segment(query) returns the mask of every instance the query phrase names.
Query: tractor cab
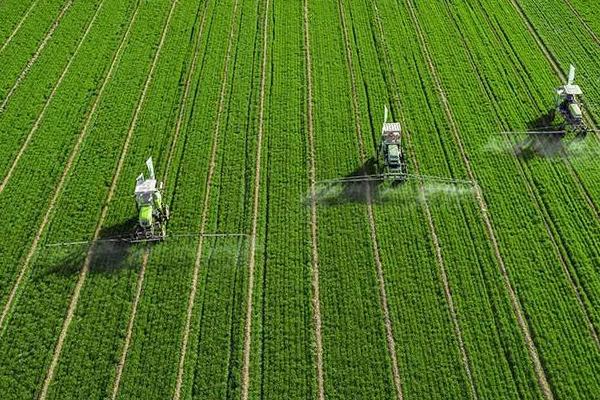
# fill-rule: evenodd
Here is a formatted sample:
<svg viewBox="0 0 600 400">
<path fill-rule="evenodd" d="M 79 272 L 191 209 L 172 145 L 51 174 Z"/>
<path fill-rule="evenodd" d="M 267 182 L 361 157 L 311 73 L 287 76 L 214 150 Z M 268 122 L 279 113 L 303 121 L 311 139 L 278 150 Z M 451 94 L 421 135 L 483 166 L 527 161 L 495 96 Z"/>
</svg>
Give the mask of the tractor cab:
<svg viewBox="0 0 600 400">
<path fill-rule="evenodd" d="M 557 110 L 563 117 L 568 125 L 569 125 L 575 130 L 585 129 L 583 126 L 583 115 L 580 104 L 578 99 L 583 93 L 580 87 L 574 84 L 575 76 L 575 67 L 571 64 L 568 79 L 566 84 L 556 89 L 557 101 Z"/>
<path fill-rule="evenodd" d="M 134 234 L 134 241 L 156 241 L 164 239 L 166 235 L 166 222 L 168 219 L 168 208 L 163 205 L 161 190 L 162 190 L 162 182 L 158 184 L 154 174 L 154 170 L 152 160 L 150 157 L 146 162 L 150 176 L 147 180 L 141 173 L 136 179 L 135 192 L 134 192 L 138 214 L 138 222 L 136 230 Z"/>
<path fill-rule="evenodd" d="M 394 122 L 387 122 L 388 111 L 386 106 L 385 110 L 380 147 L 380 152 L 383 157 L 384 164 L 388 171 L 392 173 L 404 173 L 403 169 L 404 163 L 401 145 L 402 131 L 400 123 Z"/>
</svg>

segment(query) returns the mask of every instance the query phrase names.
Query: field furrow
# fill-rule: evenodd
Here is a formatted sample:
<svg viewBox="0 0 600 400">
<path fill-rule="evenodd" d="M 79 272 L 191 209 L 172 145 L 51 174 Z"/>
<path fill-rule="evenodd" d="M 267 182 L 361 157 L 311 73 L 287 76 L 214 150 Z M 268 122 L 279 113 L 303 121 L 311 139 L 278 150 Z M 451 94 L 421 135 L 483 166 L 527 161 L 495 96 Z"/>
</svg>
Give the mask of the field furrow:
<svg viewBox="0 0 600 400">
<path fill-rule="evenodd" d="M 6 48 L 20 29 L 32 11 L 40 0 L 32 0 L 29 5 L 27 1 L 14 0 L 12 1 L 8 1 L 1 5 L 0 13 L 4 18 L 4 22 L 0 27 L 0 36 L 2 39 L 2 44 L 0 47 L 0 53 Z"/>
<path fill-rule="evenodd" d="M 459 127 L 464 130 L 463 139 L 474 165 L 479 169 L 475 171 L 485 191 L 491 215 L 494 219 L 501 250 L 506 263 L 506 267 L 521 303 L 538 350 L 553 391 L 558 392 L 557 396 L 573 395 L 575 388 L 564 381 L 564 370 L 557 365 L 565 363 L 565 356 L 570 357 L 573 367 L 577 366 L 579 379 L 586 379 L 594 368 L 596 352 L 582 349 L 595 346 L 585 322 L 585 316 L 578 303 L 561 268 L 558 254 L 545 251 L 552 244 L 539 218 L 515 219 L 514 215 L 529 209 L 538 213 L 528 197 L 525 185 L 518 186 L 520 180 L 502 183 L 502 193 L 511 193 L 511 199 L 509 204 L 504 196 L 500 196 L 497 186 L 500 182 L 497 172 L 487 170 L 492 162 L 501 163 L 506 176 L 511 178 L 518 175 L 518 171 L 507 173 L 515 169 L 514 154 L 507 154 L 486 160 L 485 142 L 489 140 L 489 135 L 478 133 L 469 134 L 468 124 L 477 123 L 483 132 L 496 131 L 493 112 L 480 111 L 467 113 L 467 104 L 472 109 L 490 107 L 489 103 L 476 102 L 475 96 L 485 95 L 477 86 L 479 82 L 465 79 L 457 81 L 455 71 L 472 71 L 467 55 L 458 58 L 456 52 L 450 52 L 446 44 L 447 36 L 461 38 L 452 27 L 438 24 L 439 31 L 427 28 L 426 35 L 440 78 Z M 418 16 L 424 27 L 431 27 L 432 20 L 450 22 L 451 20 L 437 13 L 440 8 L 436 7 L 420 11 L 417 5 Z M 510 240 L 509 231 L 514 238 L 518 228 L 527 236 L 538 235 L 537 241 L 517 250 L 515 240 Z M 562 339 L 556 339 L 558 320 L 562 321 L 562 330 L 570 329 L 571 347 L 565 351 Z M 580 357 L 589 357 L 591 363 L 584 366 L 574 360 Z M 524 254 L 529 251 L 531 259 L 518 261 L 514 258 Z M 503 218 L 504 210 L 510 210 L 513 217 Z M 562 342 L 562 347 L 550 344 L 554 340 Z M 540 262 L 531 262 L 538 257 Z M 560 315 L 557 310 L 564 310 Z"/>
<path fill-rule="evenodd" d="M 78 179 L 69 179 L 46 239 L 51 242 L 75 240 L 99 235 L 99 229 L 105 229 L 97 223 L 107 211 L 107 197 L 115 193 L 107 187 L 116 183 L 115 162 L 127 148 L 127 139 L 122 132 L 129 127 L 130 137 L 133 132 L 136 110 L 139 112 L 143 90 L 142 86 L 146 87 L 153 57 L 158 54 L 159 35 L 166 30 L 166 20 L 171 3 L 158 8 L 154 6 L 141 9 L 125 52 L 113 79 L 106 90 L 107 94 L 99 106 L 89 138 L 84 144 L 73 171 Z M 12 384 L 12 392 L 18 397 L 32 397 L 34 393 L 44 395 L 52 376 L 47 370 L 58 363 L 58 356 L 64 342 L 55 343 L 62 331 L 65 335 L 69 318 L 73 316 L 78 296 L 69 296 L 77 287 L 81 288 L 85 275 L 81 273 L 87 246 L 60 248 L 45 248 L 38 254 L 32 275 L 25 287 L 4 335 L 1 346 L 10 346 L 3 352 L 9 361 L 3 363 L 3 384 Z M 82 215 L 80 205 L 83 198 L 90 204 L 96 204 L 97 208 L 86 209 L 87 215 Z M 10 353 L 19 354 L 25 345 L 27 349 L 27 359 L 11 357 Z M 115 99 L 120 99 L 120 112 L 116 112 L 112 105 Z M 81 175 L 77 171 L 95 171 L 96 175 Z M 34 337 L 18 334 L 23 332 L 35 333 Z M 42 311 L 40 304 L 45 306 L 42 316 L 35 314 Z M 98 185 L 99 180 L 105 180 L 106 185 Z M 95 267 L 93 273 L 98 273 L 102 269 Z M 138 71 L 139 75 L 131 75 L 132 70 Z M 98 253 L 102 259 L 102 250 L 97 248 Z M 87 267 L 94 263 L 88 259 Z M 64 218 L 70 215 L 78 218 Z M 44 375 L 47 381 L 43 386 Z"/>
<path fill-rule="evenodd" d="M 4 323 L 35 255 L 43 235 L 54 213 L 65 185 L 71 173 L 72 167 L 88 134 L 99 103 L 106 87 L 112 78 L 114 70 L 120 60 L 121 56 L 137 14 L 137 9 L 129 16 L 130 9 L 123 7 L 117 2 L 112 2 L 106 9 L 99 22 L 108 31 L 114 30 L 115 36 L 122 35 L 118 49 L 116 40 L 103 35 L 81 51 L 86 60 L 78 61 L 73 68 L 77 73 L 65 81 L 64 90 L 59 92 L 48 119 L 40 128 L 40 133 L 32 143 L 32 151 L 24 155 L 23 162 L 15 169 L 16 179 L 13 186 L 8 186 L 7 190 L 0 199 L 3 208 L 15 223 L 7 233 L 19 241 L 12 246 L 4 247 L 1 268 L 5 281 L 12 283 L 3 286 L 2 297 L 6 297 L 0 322 L 0 329 L 4 330 Z M 95 88 L 100 77 L 98 71 L 82 69 L 81 61 L 88 67 L 97 63 L 102 66 L 106 58 L 113 56 L 108 72 L 102 79 L 102 83 L 90 109 L 77 110 L 78 106 L 72 102 L 76 99 L 82 101 L 86 98 L 75 94 L 75 88 L 84 85 Z M 53 168 L 48 171 L 41 170 L 35 175 L 30 172 L 40 166 L 39 158 L 40 154 L 53 158 L 60 157 L 60 152 L 69 153 L 68 159 L 59 159 L 64 168 Z M 48 182 L 57 181 L 40 220 L 43 207 L 34 207 L 48 190 Z M 77 138 L 70 152 L 66 150 L 74 139 L 64 136 L 64 130 L 78 132 Z M 72 113 L 71 118 L 64 118 L 56 113 L 57 108 Z M 129 18 L 126 30 L 119 24 L 122 18 Z M 24 247 L 20 244 L 30 241 L 32 245 Z M 69 109 L 66 105 L 73 105 L 76 109 Z M 28 209 L 30 213 L 24 213 L 22 209 Z M 29 225 L 29 229 L 21 229 L 25 225 Z M 96 54 L 98 58 L 93 58 L 91 54 Z M 57 146 L 51 148 L 50 143 Z"/>
</svg>

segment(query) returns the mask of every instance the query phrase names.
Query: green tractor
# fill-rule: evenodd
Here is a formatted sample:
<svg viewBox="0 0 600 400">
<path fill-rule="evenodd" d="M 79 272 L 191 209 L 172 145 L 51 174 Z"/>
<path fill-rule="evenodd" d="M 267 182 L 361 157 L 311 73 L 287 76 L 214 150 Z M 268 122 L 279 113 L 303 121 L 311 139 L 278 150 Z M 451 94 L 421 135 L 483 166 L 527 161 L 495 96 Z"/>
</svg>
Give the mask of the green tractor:
<svg viewBox="0 0 600 400">
<path fill-rule="evenodd" d="M 156 180 L 151 156 L 146 162 L 149 175 L 147 180 L 142 173 L 136 178 L 135 193 L 135 197 L 138 214 L 137 226 L 133 234 L 132 242 L 152 242 L 165 240 L 166 234 L 166 224 L 169 218 L 169 211 L 168 206 L 163 203 L 162 195 L 163 183 Z"/>
</svg>

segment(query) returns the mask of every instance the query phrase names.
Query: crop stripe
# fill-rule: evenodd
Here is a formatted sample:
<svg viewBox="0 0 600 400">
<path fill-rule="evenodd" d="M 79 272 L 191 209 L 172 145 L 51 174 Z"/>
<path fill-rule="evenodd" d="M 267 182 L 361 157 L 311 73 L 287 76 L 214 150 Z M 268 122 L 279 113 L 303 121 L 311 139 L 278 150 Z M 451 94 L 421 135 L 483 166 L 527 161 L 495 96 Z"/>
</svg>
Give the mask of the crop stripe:
<svg viewBox="0 0 600 400">
<path fill-rule="evenodd" d="M 28 17 L 31 12 L 35 7 L 39 1 L 40 0 L 35 0 L 26 11 L 23 15 L 19 22 L 15 27 L 9 36 L 4 43 L 0 48 L 0 52 L 1 54 L 4 50 L 11 42 L 14 37 L 20 29 Z"/>
<path fill-rule="evenodd" d="M 310 219 L 311 241 L 311 268 L 312 278 L 311 282 L 312 294 L 313 319 L 315 339 L 315 357 L 317 377 L 317 388 L 319 400 L 325 400 L 323 357 L 321 308 L 320 291 L 318 237 L 317 197 L 316 188 L 316 173 L 314 129 L 313 102 L 312 61 L 311 57 L 309 15 L 308 8 L 308 0 L 303 0 L 304 13 L 303 17 L 304 31 L 304 49 L 306 65 L 307 93 L 307 116 L 308 150 L 308 172 L 310 196 Z"/>
<path fill-rule="evenodd" d="M 50 105 L 69 70 L 73 62 L 77 56 L 84 42 L 92 28 L 104 4 L 104 0 L 102 0 L 95 13 L 89 23 L 74 52 L 71 56 L 69 60 L 47 99 L 42 109 L 29 132 L 23 144 L 22 144 L 7 173 L 0 184 L 0 194 L 3 192 L 7 184 L 14 172 L 20 159 L 28 147 L 35 133 L 39 127 Z"/>
<path fill-rule="evenodd" d="M 102 226 L 107 215 L 109 205 L 114 195 L 117 183 L 120 176 L 133 134 L 153 76 L 166 36 L 177 1 L 173 0 L 166 22 L 163 28 L 161 38 L 149 72 L 147 76 L 145 84 L 132 120 L 118 161 L 117 168 L 113 177 L 107 198 L 102 210 L 100 218 L 97 224 L 93 239 L 95 241 L 99 238 Z M 76 309 L 80 294 L 90 269 L 93 253 L 95 249 L 95 242 L 93 242 L 91 247 L 87 254 L 71 299 L 65 320 L 53 354 L 53 357 L 44 382 L 39 399 L 44 400 L 46 396 L 61 354 L 65 339 Z"/>
<path fill-rule="evenodd" d="M 3 113 L 8 102 L 22 81 L 28 73 L 39 57 L 61 22 L 64 16 L 70 8 L 73 3 L 73 0 L 68 0 L 44 38 L 38 47 L 36 51 L 29 60 L 24 68 L 0 105 L 0 114 Z"/>
<path fill-rule="evenodd" d="M 252 326 L 254 276 L 258 229 L 258 223 L 260 195 L 262 156 L 262 147 L 264 132 L 264 104 L 266 81 L 266 74 L 268 55 L 268 29 L 270 0 L 266 0 L 265 13 L 263 25 L 263 41 L 260 88 L 259 120 L 258 127 L 255 173 L 255 179 L 253 199 L 253 209 L 252 226 L 250 240 L 248 272 L 249 276 L 247 298 L 247 305 L 245 325 L 243 355 L 242 378 L 242 400 L 247 400 L 248 396 L 250 381 L 250 358 Z"/>
<path fill-rule="evenodd" d="M 0 317 L 0 332 L 4 332 L 4 324 L 16 298 L 17 293 L 33 258 L 46 227 L 49 223 L 72 168 L 73 164 L 90 129 L 91 123 L 108 82 L 111 80 L 115 69 L 119 62 L 125 46 L 131 33 L 131 29 L 137 16 L 139 8 L 139 2 L 130 20 L 127 29 L 116 52 L 113 57 L 111 64 L 100 88 L 90 111 L 88 114 L 76 143 L 71 152 L 59 181 L 53 192 L 51 200 L 26 257 Z"/>
<path fill-rule="evenodd" d="M 239 1 L 235 0 L 234 6 L 232 12 L 232 17 L 228 42 L 221 80 L 221 89 L 218 104 L 218 110 L 216 116 L 210 159 L 206 183 L 199 232 L 201 233 L 196 250 L 196 253 L 186 316 L 186 321 L 184 329 L 182 333 L 182 339 L 177 379 L 173 397 L 174 400 L 179 400 L 181 396 L 181 392 L 183 384 L 187 351 L 193 313 L 197 291 L 198 282 L 204 245 L 204 236 L 202 234 L 205 230 L 208 219 L 208 212 L 210 207 L 211 187 L 216 165 L 216 159 L 221 127 L 221 121 L 224 110 L 227 91 L 229 71 L 229 66 L 233 42 L 238 5 Z"/>
</svg>

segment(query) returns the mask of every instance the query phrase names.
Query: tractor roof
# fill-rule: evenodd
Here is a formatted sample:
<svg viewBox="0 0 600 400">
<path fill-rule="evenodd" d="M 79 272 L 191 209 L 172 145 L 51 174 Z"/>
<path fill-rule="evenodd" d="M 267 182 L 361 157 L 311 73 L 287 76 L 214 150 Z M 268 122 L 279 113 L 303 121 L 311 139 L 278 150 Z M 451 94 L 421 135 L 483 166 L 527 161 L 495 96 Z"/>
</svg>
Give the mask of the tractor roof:
<svg viewBox="0 0 600 400">
<path fill-rule="evenodd" d="M 564 93 L 568 95 L 580 95 L 583 93 L 582 92 L 581 88 L 577 85 L 566 85 L 562 88 L 564 89 Z"/>
<path fill-rule="evenodd" d="M 136 184 L 135 191 L 135 195 L 150 192 L 154 192 L 157 190 L 156 187 L 156 179 L 147 179 L 145 180 L 140 182 Z"/>
<path fill-rule="evenodd" d="M 396 132 L 400 133 L 401 131 L 401 127 L 400 123 L 384 123 L 383 127 L 383 131 L 386 132 Z"/>
</svg>

